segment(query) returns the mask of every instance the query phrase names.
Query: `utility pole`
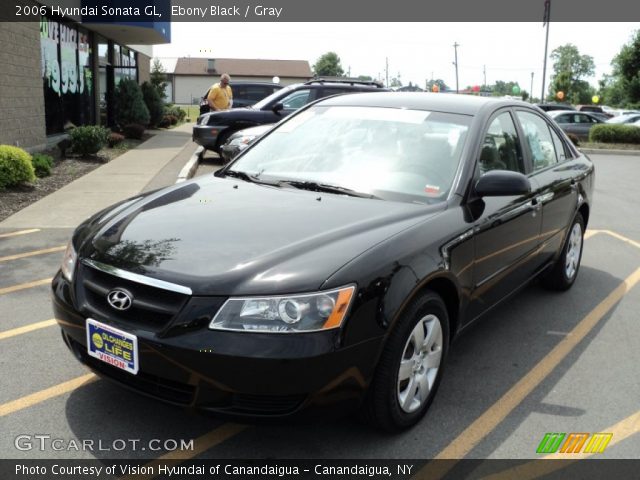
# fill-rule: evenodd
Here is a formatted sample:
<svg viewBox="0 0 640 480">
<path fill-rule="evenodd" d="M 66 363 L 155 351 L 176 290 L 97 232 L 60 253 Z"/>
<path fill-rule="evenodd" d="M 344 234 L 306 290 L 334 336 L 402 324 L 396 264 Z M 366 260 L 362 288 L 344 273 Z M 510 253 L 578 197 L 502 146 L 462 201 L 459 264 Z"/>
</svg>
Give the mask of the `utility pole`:
<svg viewBox="0 0 640 480">
<path fill-rule="evenodd" d="M 546 33 L 545 48 L 542 79 L 542 84 L 541 103 L 544 103 L 544 98 L 546 73 L 547 57 L 548 44 L 549 32 L 550 16 L 551 0 L 545 0 L 545 6 L 543 22 L 543 28 L 546 24 Z"/>
<path fill-rule="evenodd" d="M 487 83 L 486 78 L 486 65 L 483 65 L 483 74 L 484 80 L 483 87 L 486 87 Z"/>
<path fill-rule="evenodd" d="M 455 61 L 452 63 L 455 65 L 456 75 L 456 92 L 458 95 L 459 91 L 458 72 L 457 48 L 460 46 L 456 41 L 453 46 L 454 48 Z"/>
<path fill-rule="evenodd" d="M 533 103 L 533 86 L 534 72 L 531 72 L 531 79 L 530 96 L 530 103 Z M 543 103 L 542 100 L 541 103 Z"/>
<path fill-rule="evenodd" d="M 385 71 L 386 83 L 385 85 L 388 89 L 389 85 L 389 72 L 388 61 L 388 57 L 386 57 L 385 60 Z"/>
</svg>

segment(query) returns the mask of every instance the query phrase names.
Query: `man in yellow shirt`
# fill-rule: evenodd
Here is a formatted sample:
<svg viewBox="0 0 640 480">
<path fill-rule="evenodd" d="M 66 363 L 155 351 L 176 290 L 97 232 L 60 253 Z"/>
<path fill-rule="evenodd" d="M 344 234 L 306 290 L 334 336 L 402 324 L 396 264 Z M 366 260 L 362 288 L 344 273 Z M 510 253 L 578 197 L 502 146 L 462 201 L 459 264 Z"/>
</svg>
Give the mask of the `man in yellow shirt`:
<svg viewBox="0 0 640 480">
<path fill-rule="evenodd" d="M 220 76 L 220 82 L 213 85 L 210 89 L 207 98 L 211 111 L 217 111 L 230 109 L 232 106 L 232 90 L 229 84 L 230 82 L 230 76 L 225 73 Z"/>
</svg>

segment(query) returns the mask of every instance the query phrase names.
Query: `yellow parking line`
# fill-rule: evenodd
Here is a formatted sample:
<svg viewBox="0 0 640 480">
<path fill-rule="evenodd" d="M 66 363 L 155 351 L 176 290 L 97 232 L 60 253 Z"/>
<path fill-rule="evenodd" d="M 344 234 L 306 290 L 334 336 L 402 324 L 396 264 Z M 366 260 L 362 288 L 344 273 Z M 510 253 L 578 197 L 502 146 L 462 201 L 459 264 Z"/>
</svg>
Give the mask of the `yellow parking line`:
<svg viewBox="0 0 640 480">
<path fill-rule="evenodd" d="M 583 318 L 563 340 L 522 378 L 487 410 L 435 457 L 435 459 L 462 459 L 483 439 L 501 423 L 561 362 L 584 338 L 625 294 L 640 281 L 640 268 L 638 268 L 617 287 L 601 302 Z M 454 467 L 456 462 L 431 462 L 417 472 L 414 478 L 437 479 L 441 478 Z"/>
<path fill-rule="evenodd" d="M 2 234 L 0 234 L 0 238 L 4 238 L 16 236 L 21 235 L 38 232 L 41 230 L 39 229 L 26 229 L 28 230 L 23 230 Z"/>
<path fill-rule="evenodd" d="M 95 381 L 97 378 L 93 373 L 89 373 L 40 391 L 0 405 L 0 417 L 19 411 L 55 397 L 62 395 L 91 382 Z"/>
<path fill-rule="evenodd" d="M 0 288 L 0 295 L 5 294 L 11 293 L 22 290 L 44 285 L 51 283 L 52 278 L 44 279 L 8 287 Z"/>
<path fill-rule="evenodd" d="M 62 251 L 66 249 L 66 246 L 60 246 L 51 248 L 32 251 L 3 257 L 0 257 L 0 262 L 8 261 L 40 255 Z"/>
<path fill-rule="evenodd" d="M 592 230 L 590 229 L 586 231 L 584 235 L 584 240 L 586 240 L 595 235 L 604 232 L 601 230 Z"/>
<path fill-rule="evenodd" d="M 23 334 L 40 329 L 52 326 L 58 324 L 54 318 L 47 320 L 35 323 L 5 331 L 0 331 L 0 340 L 2 340 Z"/>
<path fill-rule="evenodd" d="M 640 243 L 630 239 L 613 231 L 605 230 L 602 232 L 604 233 L 618 239 L 631 245 L 637 248 L 640 248 Z"/>
<path fill-rule="evenodd" d="M 158 471 L 157 466 L 161 464 L 169 466 L 177 465 L 187 460 L 191 459 L 241 432 L 248 426 L 231 423 L 226 423 L 194 440 L 194 446 L 193 450 L 185 451 L 177 450 L 161 456 L 144 465 L 147 467 L 154 467 L 149 470 L 156 472 Z M 120 477 L 120 480 L 148 480 L 154 478 L 160 474 L 136 474 Z"/>
<path fill-rule="evenodd" d="M 482 480 L 509 480 L 515 478 L 519 480 L 532 480 L 567 467 L 576 461 L 593 456 L 596 453 L 579 453 L 575 454 L 563 453 L 545 455 L 538 460 L 534 460 L 512 468 L 482 478 Z M 599 431 L 613 434 L 612 438 L 608 445 L 608 447 L 621 442 L 631 436 L 640 432 L 640 410 L 614 425 L 600 430 Z M 572 460 L 569 462 L 543 462 L 539 460 Z"/>
</svg>

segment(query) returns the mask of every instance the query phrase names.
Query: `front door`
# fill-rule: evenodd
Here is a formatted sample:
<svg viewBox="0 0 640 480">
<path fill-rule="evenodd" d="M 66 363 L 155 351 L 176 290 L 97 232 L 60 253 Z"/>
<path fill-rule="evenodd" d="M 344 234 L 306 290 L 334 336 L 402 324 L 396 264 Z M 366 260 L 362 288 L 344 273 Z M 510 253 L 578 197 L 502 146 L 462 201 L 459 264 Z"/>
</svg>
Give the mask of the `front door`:
<svg viewBox="0 0 640 480">
<path fill-rule="evenodd" d="M 524 195 L 500 197 L 486 197 L 475 202 L 483 202 L 482 212 L 474 225 L 475 256 L 473 274 L 473 284 L 469 308 L 470 320 L 481 314 L 528 280 L 538 264 L 539 258 L 538 253 L 542 216 L 534 199 L 537 184 L 532 180 L 532 192 Z M 477 171 L 479 176 L 491 170 L 507 170 L 526 173 L 522 144 L 517 132 L 511 112 L 504 110 L 495 115 L 489 123 L 478 160 Z"/>
</svg>

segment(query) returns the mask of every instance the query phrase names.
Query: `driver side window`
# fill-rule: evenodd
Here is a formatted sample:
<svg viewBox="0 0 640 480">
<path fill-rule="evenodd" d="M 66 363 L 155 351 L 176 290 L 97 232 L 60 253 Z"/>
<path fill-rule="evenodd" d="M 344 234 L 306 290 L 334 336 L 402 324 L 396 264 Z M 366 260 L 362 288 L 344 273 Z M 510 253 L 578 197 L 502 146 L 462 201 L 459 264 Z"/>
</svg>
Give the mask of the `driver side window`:
<svg viewBox="0 0 640 480">
<path fill-rule="evenodd" d="M 492 170 L 508 170 L 516 172 L 524 173 L 524 167 L 522 153 L 518 136 L 513 120 L 509 112 L 504 112 L 493 119 L 488 129 L 484 139 L 479 158 L 479 164 L 481 175 Z"/>
</svg>

